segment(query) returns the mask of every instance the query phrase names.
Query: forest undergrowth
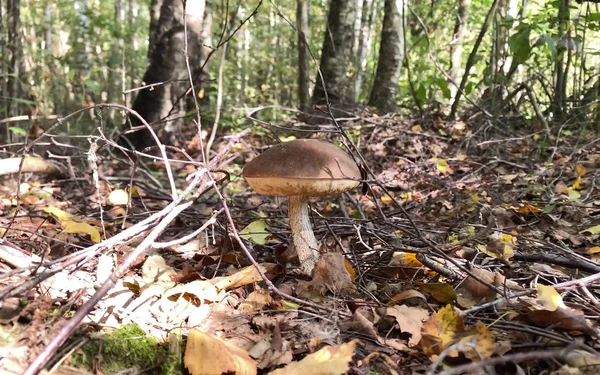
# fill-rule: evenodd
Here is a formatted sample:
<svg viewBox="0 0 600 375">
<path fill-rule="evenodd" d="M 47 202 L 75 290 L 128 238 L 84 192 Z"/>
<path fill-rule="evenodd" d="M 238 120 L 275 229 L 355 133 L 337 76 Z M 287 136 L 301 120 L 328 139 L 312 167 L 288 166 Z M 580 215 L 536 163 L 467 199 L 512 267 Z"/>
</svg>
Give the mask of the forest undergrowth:
<svg viewBox="0 0 600 375">
<path fill-rule="evenodd" d="M 600 194 L 596 184 L 600 169 L 600 142 L 592 131 L 564 129 L 553 135 L 512 118 L 496 122 L 478 116 L 461 122 L 434 118 L 403 120 L 394 116 L 378 117 L 364 110 L 340 123 L 344 136 L 328 125 L 304 134 L 348 146 L 368 174 L 362 186 L 342 196 L 311 199 L 312 224 L 323 254 L 312 278 L 299 276 L 287 220 L 287 200 L 257 195 L 240 175 L 244 164 L 279 140 L 292 140 L 282 129 L 258 126 L 242 134 L 232 133 L 215 144 L 210 173 L 194 162 L 203 159 L 199 140 L 190 132 L 185 155 L 167 148 L 176 197 L 192 198 L 186 206 L 169 206 L 174 194 L 161 156 L 135 167 L 114 148 L 73 149 L 70 161 L 53 159 L 65 168 L 60 178 L 20 173 L 3 179 L 1 221 L 3 239 L 0 269 L 2 371 L 21 373 L 26 363 L 34 361 L 58 333 L 66 334 L 64 323 L 83 311 L 82 324 L 70 330 L 65 344 L 47 352 L 49 368 L 107 374 L 133 368 L 153 373 L 219 373 L 396 374 L 529 373 L 576 374 L 595 373 L 600 366 L 596 350 L 598 343 L 600 257 Z M 126 272 L 113 286 L 104 283 L 120 264 Z M 123 352 L 139 354 L 139 363 L 123 359 Z M 128 327 L 124 338 L 113 340 L 122 327 Z M 244 250 L 260 265 L 261 276 Z M 164 231 L 153 238 L 153 231 L 162 224 Z M 153 340 L 139 341 L 142 332 Z M 184 191 L 196 180 L 194 190 Z"/>
</svg>

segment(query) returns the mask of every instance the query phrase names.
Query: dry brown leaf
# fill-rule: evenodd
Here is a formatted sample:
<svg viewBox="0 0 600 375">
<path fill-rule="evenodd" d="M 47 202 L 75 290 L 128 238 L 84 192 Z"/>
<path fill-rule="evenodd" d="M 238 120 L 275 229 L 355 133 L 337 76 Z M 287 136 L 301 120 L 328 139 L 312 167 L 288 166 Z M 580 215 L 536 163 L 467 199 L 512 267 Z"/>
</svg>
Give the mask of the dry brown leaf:
<svg viewBox="0 0 600 375">
<path fill-rule="evenodd" d="M 351 342 L 337 346 L 331 346 L 325 347 L 314 353 L 307 356 L 299 362 L 293 362 L 283 368 L 270 372 L 269 375 L 305 375 L 309 374 L 314 375 L 344 375 L 349 369 L 349 363 L 351 362 L 357 340 L 352 340 Z"/>
<path fill-rule="evenodd" d="M 418 298 L 424 301 L 427 301 L 427 298 L 421 292 L 411 289 L 402 292 L 393 296 L 391 300 L 386 304 L 389 306 L 393 306 L 403 301 L 414 298 Z"/>
<path fill-rule="evenodd" d="M 233 289 L 263 280 L 260 275 L 253 265 L 244 268 L 232 275 L 225 277 L 211 280 L 217 289 L 222 290 L 229 289 Z M 263 263 L 259 265 L 264 273 L 268 276 L 272 276 L 277 273 L 278 273 L 281 267 L 279 265 L 272 263 Z"/>
<path fill-rule="evenodd" d="M 352 281 L 351 275 L 346 267 L 345 258 L 341 253 L 326 253 L 321 258 L 315 267 L 313 278 L 311 282 L 312 285 L 325 285 L 330 292 L 337 294 L 345 294 L 354 292 L 356 288 Z"/>
<path fill-rule="evenodd" d="M 421 331 L 424 320 L 429 317 L 429 313 L 427 310 L 417 307 L 412 307 L 401 305 L 400 306 L 387 307 L 386 314 L 395 318 L 402 332 L 410 333 L 411 337 L 408 342 L 408 346 L 411 347 L 417 345 L 421 339 Z"/>
<path fill-rule="evenodd" d="M 241 303 L 238 309 L 239 311 L 244 312 L 253 312 L 262 310 L 265 306 L 270 305 L 273 301 L 272 297 L 268 291 L 256 288 L 258 289 L 254 291 Z"/>
<path fill-rule="evenodd" d="M 193 328 L 189 333 L 184 356 L 184 365 L 189 371 L 191 375 L 220 375 L 231 371 L 237 375 L 253 375 L 257 374 L 257 368 L 255 363 L 246 351 L 234 346 L 219 338 L 202 332 Z"/>
</svg>

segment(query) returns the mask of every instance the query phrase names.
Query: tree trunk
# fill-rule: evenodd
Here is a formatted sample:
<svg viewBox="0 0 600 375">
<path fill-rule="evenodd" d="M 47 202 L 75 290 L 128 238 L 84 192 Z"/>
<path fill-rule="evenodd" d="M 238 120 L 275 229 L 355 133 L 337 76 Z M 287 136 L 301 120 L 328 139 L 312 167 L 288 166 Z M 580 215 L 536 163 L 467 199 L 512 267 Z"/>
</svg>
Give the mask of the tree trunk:
<svg viewBox="0 0 600 375">
<path fill-rule="evenodd" d="M 316 85 L 313 94 L 312 100 L 314 104 L 324 104 L 328 96 L 329 103 L 350 104 L 354 103 L 354 83 L 349 76 L 349 69 L 351 69 L 354 25 L 357 12 L 357 0 L 332 0 L 330 4 L 327 27 L 324 38 L 320 64 L 320 68 L 323 78 L 324 84 L 317 73 Z M 328 94 L 323 90 L 324 85 Z"/>
<path fill-rule="evenodd" d="M 154 33 L 154 44 L 150 63 L 142 80 L 145 85 L 156 83 L 161 83 L 151 88 L 140 90 L 133 103 L 133 110 L 137 112 L 150 124 L 156 123 L 162 120 L 167 120 L 165 130 L 169 135 L 173 143 L 174 137 L 178 136 L 181 129 L 186 101 L 182 99 L 189 85 L 188 74 L 185 61 L 184 50 L 184 10 L 181 0 L 164 0 L 160 12 L 160 17 Z M 199 61 L 202 24 L 204 12 L 204 1 L 196 1 L 187 3 L 186 14 L 188 37 L 188 50 L 190 62 Z M 137 149 L 143 148 L 153 145 L 154 141 L 146 128 L 142 127 L 137 131 L 126 135 L 127 140 Z M 138 127 L 142 123 L 134 116 L 129 116 L 132 127 Z"/>
<path fill-rule="evenodd" d="M 367 62 L 367 57 L 371 47 L 371 30 L 376 8 L 374 0 L 364 0 L 361 18 L 361 24 L 358 48 L 357 53 L 358 59 L 356 69 L 356 75 L 354 92 L 355 96 L 355 101 L 359 101 L 360 97 L 362 84 Z"/>
<path fill-rule="evenodd" d="M 309 61 L 310 57 L 308 49 L 310 34 L 310 28 L 308 24 L 308 5 L 306 0 L 297 0 L 296 26 L 298 31 L 298 95 L 299 107 L 301 111 L 306 112 L 309 108 L 310 95 L 309 91 L 310 85 L 310 68 Z"/>
<path fill-rule="evenodd" d="M 210 78 L 210 61 L 208 58 L 213 46 L 212 39 L 212 0 L 206 0 L 201 32 L 200 37 L 200 58 L 197 62 L 194 71 L 195 83 L 197 87 L 197 93 L 203 92 L 200 99 L 200 104 L 205 106 L 209 104 Z M 191 61 L 189 62 L 193 64 L 195 62 Z"/>
<path fill-rule="evenodd" d="M 122 88 L 121 80 L 122 70 L 124 68 L 121 63 L 124 44 L 122 32 L 125 20 L 125 13 L 122 0 L 114 0 L 114 15 L 115 29 L 118 30 L 118 36 L 113 41 L 107 66 L 108 72 L 107 103 L 118 103 L 122 102 L 121 88 Z M 111 120 L 114 120 L 114 111 L 110 111 L 109 116 Z"/>
<path fill-rule="evenodd" d="M 378 108 L 381 112 L 388 113 L 396 111 L 397 107 L 396 100 L 396 96 L 398 89 L 398 84 L 402 62 L 404 58 L 404 28 L 403 24 L 404 10 L 403 0 L 385 0 L 382 31 L 377 69 L 375 79 L 371 93 L 369 104 Z"/>
<path fill-rule="evenodd" d="M 461 75 L 461 68 L 462 66 L 461 62 L 464 40 L 465 35 L 468 27 L 468 20 L 471 4 L 471 0 L 459 0 L 458 8 L 454 30 L 453 39 L 450 47 L 451 63 L 449 74 L 453 83 L 449 82 L 449 86 L 452 99 L 456 97 L 457 88 L 454 84 L 458 85 Z"/>
<path fill-rule="evenodd" d="M 8 72 L 6 93 L 7 97 L 7 117 L 15 116 L 19 114 L 18 102 L 16 99 L 20 98 L 21 94 L 20 80 L 21 76 L 21 67 L 22 51 L 20 27 L 20 0 L 7 0 L 8 32 L 8 46 L 10 61 L 7 71 Z"/>
<path fill-rule="evenodd" d="M 149 61 L 152 58 L 153 50 L 156 44 L 157 35 L 161 10 L 162 5 L 164 0 L 151 0 L 150 11 L 149 35 L 148 56 Z"/>
</svg>

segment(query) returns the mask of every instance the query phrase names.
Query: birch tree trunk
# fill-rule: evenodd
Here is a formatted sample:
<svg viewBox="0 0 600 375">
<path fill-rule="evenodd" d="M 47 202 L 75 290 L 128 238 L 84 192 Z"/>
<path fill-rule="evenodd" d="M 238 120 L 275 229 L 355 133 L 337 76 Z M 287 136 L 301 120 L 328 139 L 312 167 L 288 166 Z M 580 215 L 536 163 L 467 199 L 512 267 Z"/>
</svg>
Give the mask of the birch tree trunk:
<svg viewBox="0 0 600 375">
<path fill-rule="evenodd" d="M 301 111 L 305 112 L 309 109 L 310 103 L 310 92 L 309 94 L 310 83 L 309 68 L 310 70 L 309 60 L 310 58 L 308 48 L 310 33 L 310 29 L 308 23 L 308 5 L 306 0 L 297 0 L 296 25 L 298 32 L 298 95 L 299 107 Z"/>
<path fill-rule="evenodd" d="M 367 62 L 367 57 L 370 51 L 372 34 L 371 30 L 376 8 L 374 5 L 374 0 L 364 0 L 361 20 L 361 24 L 358 49 L 357 51 L 358 61 L 356 68 L 356 76 L 354 94 L 355 92 L 355 100 L 358 101 L 360 97 L 363 78 Z"/>
<path fill-rule="evenodd" d="M 371 93 L 369 104 L 374 106 L 382 112 L 387 113 L 393 112 L 397 110 L 396 97 L 402 62 L 404 59 L 404 7 L 403 0 L 385 0 L 384 11 L 384 16 L 377 69 L 375 79 Z"/>
<path fill-rule="evenodd" d="M 320 63 L 320 67 L 330 103 L 349 104 L 354 103 L 354 83 L 351 77 L 350 71 L 353 59 L 352 54 L 354 39 L 354 27 L 357 11 L 357 0 L 332 0 L 329 7 L 327 28 L 325 34 Z M 317 74 L 316 84 L 313 94 L 312 100 L 314 104 L 325 104 L 326 96 L 320 76 Z"/>
</svg>

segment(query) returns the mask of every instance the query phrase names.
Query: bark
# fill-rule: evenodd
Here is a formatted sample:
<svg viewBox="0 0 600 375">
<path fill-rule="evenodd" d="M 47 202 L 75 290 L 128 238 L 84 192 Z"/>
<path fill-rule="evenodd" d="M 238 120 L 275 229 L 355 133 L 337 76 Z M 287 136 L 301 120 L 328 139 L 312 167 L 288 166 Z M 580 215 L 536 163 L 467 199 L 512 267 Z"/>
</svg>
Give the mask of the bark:
<svg viewBox="0 0 600 375">
<path fill-rule="evenodd" d="M 369 104 L 378 108 L 381 112 L 388 113 L 396 111 L 397 107 L 396 100 L 396 96 L 398 89 L 398 84 L 402 62 L 404 58 L 404 30 L 403 25 L 404 9 L 403 0 L 386 0 L 384 7 L 384 16 L 377 69 L 375 79 L 370 97 Z"/>
<path fill-rule="evenodd" d="M 468 20 L 471 4 L 471 0 L 459 0 L 458 8 L 454 30 L 453 39 L 450 49 L 451 59 L 451 65 L 449 73 L 452 82 L 449 82 L 449 84 L 452 99 L 456 96 L 457 88 L 454 84 L 458 84 L 460 78 L 461 68 L 461 62 L 464 40 L 468 25 Z"/>
<path fill-rule="evenodd" d="M 149 35 L 148 58 L 151 59 L 155 45 L 156 45 L 157 35 L 158 28 L 161 8 L 164 0 L 152 0 L 150 7 L 150 14 Z"/>
<path fill-rule="evenodd" d="M 203 95 L 200 99 L 200 104 L 205 106 L 209 104 L 209 97 L 208 93 L 210 89 L 210 61 L 209 56 L 212 50 L 213 43 L 212 42 L 212 0 L 206 0 L 201 32 L 200 37 L 200 57 L 194 70 L 194 76 L 197 77 L 194 83 L 198 86 L 196 93 L 203 89 Z M 193 64 L 195 62 L 191 61 L 189 62 Z"/>
<path fill-rule="evenodd" d="M 121 88 L 122 88 L 121 80 L 122 70 L 124 67 L 119 63 L 121 63 L 124 44 L 122 32 L 125 19 L 125 14 L 122 0 L 114 0 L 114 14 L 115 30 L 118 30 L 118 35 L 114 36 L 108 63 L 108 75 L 107 102 L 110 103 L 122 102 Z M 114 120 L 114 111 L 109 111 L 110 120 Z"/>
<path fill-rule="evenodd" d="M 162 120 L 166 120 L 165 130 L 173 142 L 175 137 L 179 135 L 183 115 L 186 109 L 185 100 L 181 100 L 189 86 L 188 74 L 185 62 L 184 47 L 184 10 L 181 0 L 165 0 L 162 5 L 158 22 L 155 32 L 155 41 L 150 62 L 143 79 L 145 85 L 156 83 L 162 83 L 150 89 L 144 89 L 139 91 L 133 104 L 133 110 L 137 112 L 150 124 L 156 123 Z M 198 61 L 200 57 L 200 42 L 205 3 L 201 1 L 187 2 L 186 16 L 188 35 L 188 49 L 190 62 Z M 137 150 L 154 144 L 149 131 L 143 126 L 140 130 L 125 136 Z M 130 116 L 131 126 L 136 127 L 143 124 L 134 116 Z"/>
<path fill-rule="evenodd" d="M 330 103 L 349 104 L 354 103 L 354 84 L 350 72 L 352 57 L 354 25 L 357 12 L 357 0 L 331 0 L 328 16 L 328 22 L 323 45 L 320 63 L 320 69 L 323 77 L 324 85 L 317 73 L 316 85 L 313 94 L 312 100 L 314 104 L 324 104 L 326 100 L 326 94 L 322 87 L 325 86 Z"/>
<path fill-rule="evenodd" d="M 20 84 L 22 51 L 20 27 L 20 0 L 7 0 L 8 32 L 8 49 L 10 60 L 8 68 L 7 87 L 6 91 L 7 97 L 7 117 L 15 116 L 19 114 L 18 102 L 16 101 L 21 95 L 21 89 Z"/>
<path fill-rule="evenodd" d="M 374 0 L 364 0 L 361 20 L 361 24 L 359 42 L 357 53 L 358 59 L 356 69 L 356 76 L 354 93 L 355 95 L 355 100 L 358 101 L 360 97 L 362 83 L 367 61 L 367 57 L 370 51 L 371 44 L 371 32 L 376 6 L 374 6 Z"/>
<path fill-rule="evenodd" d="M 304 112 L 308 110 L 310 105 L 310 95 L 309 91 L 310 83 L 310 68 L 309 61 L 310 57 L 308 49 L 310 34 L 310 29 L 308 23 L 308 5 L 306 0 L 297 0 L 296 25 L 298 32 L 298 98 L 300 110 Z"/>
</svg>

